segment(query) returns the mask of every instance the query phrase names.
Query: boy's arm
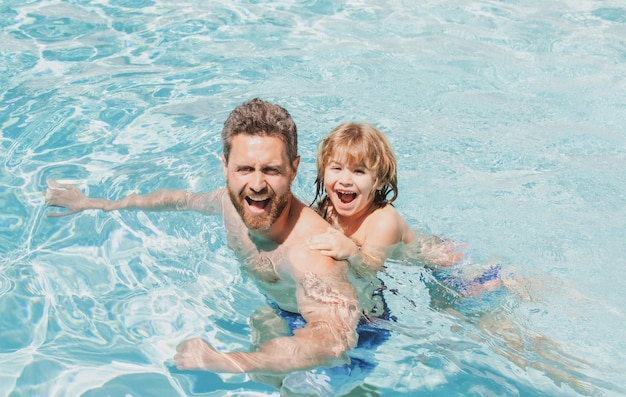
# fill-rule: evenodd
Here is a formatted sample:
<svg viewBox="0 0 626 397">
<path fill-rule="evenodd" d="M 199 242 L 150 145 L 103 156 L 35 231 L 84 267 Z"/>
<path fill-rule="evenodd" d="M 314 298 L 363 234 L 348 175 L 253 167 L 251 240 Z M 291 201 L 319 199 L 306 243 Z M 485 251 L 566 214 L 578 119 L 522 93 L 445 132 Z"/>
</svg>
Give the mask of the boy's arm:
<svg viewBox="0 0 626 397">
<path fill-rule="evenodd" d="M 314 251 L 303 248 L 291 259 L 299 262 L 290 271 L 297 285 L 296 296 L 299 310 L 306 321 L 305 327 L 295 330 L 293 336 L 275 338 L 261 345 L 259 351 L 249 352 L 219 352 L 202 339 L 191 339 L 178 346 L 175 358 L 176 366 L 180 369 L 201 369 L 217 372 L 263 372 L 282 373 L 294 370 L 312 368 L 322 365 L 331 365 L 338 360 L 343 363 L 347 359 L 346 352 L 354 347 L 357 341 L 356 327 L 361 315 L 361 311 L 354 288 L 346 279 L 346 263 L 335 261 Z"/>
<path fill-rule="evenodd" d="M 348 260 L 355 270 L 381 271 L 388 255 L 394 247 L 409 237 L 408 233 L 412 233 L 401 216 L 392 207 L 390 206 L 372 212 L 361 226 L 360 234 L 363 240 L 357 240 L 346 236 L 340 231 L 330 227 L 325 233 L 312 236 L 309 240 L 310 249 L 318 249 L 321 253 L 335 258 Z"/>
<path fill-rule="evenodd" d="M 382 266 L 386 258 L 388 248 L 385 244 L 386 242 L 378 240 L 374 242 L 367 239 L 360 244 L 345 235 L 340 231 L 330 226 L 325 233 L 314 235 L 308 240 L 308 245 L 310 249 L 319 250 L 321 254 L 329 256 L 338 260 L 347 260 L 351 265 L 371 271 L 377 271 L 382 270 Z M 396 244 L 391 242 L 387 245 Z"/>
<path fill-rule="evenodd" d="M 45 194 L 47 206 L 66 208 L 70 211 L 64 212 L 49 213 L 47 217 L 58 217 L 65 216 L 89 209 L 100 209 L 106 211 L 126 209 L 171 210 L 194 210 L 212 214 L 220 212 L 224 188 L 212 192 L 199 194 L 178 190 L 161 190 L 143 195 L 139 195 L 134 193 L 120 200 L 112 200 L 86 197 L 75 185 L 61 184 L 51 180 L 47 180 L 48 188 Z"/>
</svg>

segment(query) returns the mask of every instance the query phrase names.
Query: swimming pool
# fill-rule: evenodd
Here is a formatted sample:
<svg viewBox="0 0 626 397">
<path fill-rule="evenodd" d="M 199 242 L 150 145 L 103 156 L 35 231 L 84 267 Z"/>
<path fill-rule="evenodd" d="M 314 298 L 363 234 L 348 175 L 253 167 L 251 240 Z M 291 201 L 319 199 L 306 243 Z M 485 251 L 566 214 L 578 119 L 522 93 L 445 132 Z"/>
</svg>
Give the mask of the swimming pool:
<svg viewBox="0 0 626 397">
<path fill-rule="evenodd" d="M 626 384 L 623 289 L 626 228 L 626 8 L 619 1 L 469 1 L 366 1 L 187 1 L 6 1 L 0 5 L 0 120 L 3 167 L 0 176 L 0 395 L 67 396 L 277 395 L 274 390 L 240 375 L 178 372 L 170 366 L 175 345 L 190 336 L 204 336 L 220 347 L 245 350 L 249 345 L 247 318 L 265 302 L 227 247 L 221 220 L 177 213 L 87 212 L 67 218 L 47 219 L 41 193 L 48 178 L 74 182 L 91 195 L 114 198 L 164 187 L 204 191 L 223 185 L 219 131 L 230 109 L 255 96 L 285 105 L 299 126 L 302 162 L 293 189 L 303 200 L 312 200 L 316 142 L 342 120 L 370 121 L 388 135 L 399 160 L 400 196 L 395 206 L 418 228 L 466 242 L 475 262 L 497 261 L 527 280 L 531 299 L 510 301 L 502 309 L 530 335 L 543 336 L 559 343 L 561 350 L 592 363 L 579 369 L 580 379 L 593 383 L 601 395 L 624 395 Z M 391 262 L 384 277 L 400 293 L 386 295 L 399 324 L 392 336 L 375 354 L 378 365 L 360 389 L 361 395 L 577 395 L 581 392 L 551 382 L 539 369 L 517 367 L 495 339 L 477 329 L 474 324 L 431 307 L 422 269 Z M 533 353 L 513 350 L 513 358 Z"/>
</svg>

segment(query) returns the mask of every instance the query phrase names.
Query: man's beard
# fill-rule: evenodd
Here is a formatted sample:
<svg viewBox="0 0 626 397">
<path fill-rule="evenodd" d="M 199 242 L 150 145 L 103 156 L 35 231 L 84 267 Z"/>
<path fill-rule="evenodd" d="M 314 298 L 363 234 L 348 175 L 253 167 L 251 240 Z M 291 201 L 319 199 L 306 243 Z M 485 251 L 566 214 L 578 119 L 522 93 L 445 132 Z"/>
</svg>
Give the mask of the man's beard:
<svg viewBox="0 0 626 397">
<path fill-rule="evenodd" d="M 273 190 L 269 186 L 267 196 L 269 200 L 265 208 L 266 211 L 261 215 L 251 214 L 246 208 L 247 204 L 245 191 L 238 194 L 228 189 L 229 195 L 232 203 L 248 229 L 255 231 L 266 231 L 274 224 L 288 204 L 289 198 L 291 194 L 288 190 L 283 196 L 277 196 Z"/>
</svg>

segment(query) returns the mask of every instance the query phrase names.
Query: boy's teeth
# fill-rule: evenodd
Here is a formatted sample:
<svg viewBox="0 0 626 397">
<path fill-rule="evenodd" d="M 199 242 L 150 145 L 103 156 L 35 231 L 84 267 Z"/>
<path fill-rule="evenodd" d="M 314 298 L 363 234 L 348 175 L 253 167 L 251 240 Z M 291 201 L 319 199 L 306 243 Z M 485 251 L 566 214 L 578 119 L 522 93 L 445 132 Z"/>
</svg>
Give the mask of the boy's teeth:
<svg viewBox="0 0 626 397">
<path fill-rule="evenodd" d="M 355 199 L 356 197 L 356 193 L 346 192 L 347 193 L 342 192 L 338 192 L 338 196 L 341 202 L 344 203 L 349 203 Z"/>
</svg>

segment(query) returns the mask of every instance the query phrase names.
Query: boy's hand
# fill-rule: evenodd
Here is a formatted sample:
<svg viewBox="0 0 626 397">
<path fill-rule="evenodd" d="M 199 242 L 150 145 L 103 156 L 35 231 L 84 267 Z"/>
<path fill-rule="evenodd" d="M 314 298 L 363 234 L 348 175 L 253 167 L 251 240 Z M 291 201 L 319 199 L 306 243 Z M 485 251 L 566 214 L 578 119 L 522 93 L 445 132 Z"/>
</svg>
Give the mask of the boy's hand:
<svg viewBox="0 0 626 397">
<path fill-rule="evenodd" d="M 357 256 L 359 252 L 359 249 L 356 243 L 350 238 L 345 236 L 342 232 L 331 227 L 329 227 L 325 233 L 319 234 L 312 237 L 308 240 L 308 245 L 310 249 L 320 250 L 320 253 L 334 258 L 338 260 L 342 260 Z"/>
</svg>

